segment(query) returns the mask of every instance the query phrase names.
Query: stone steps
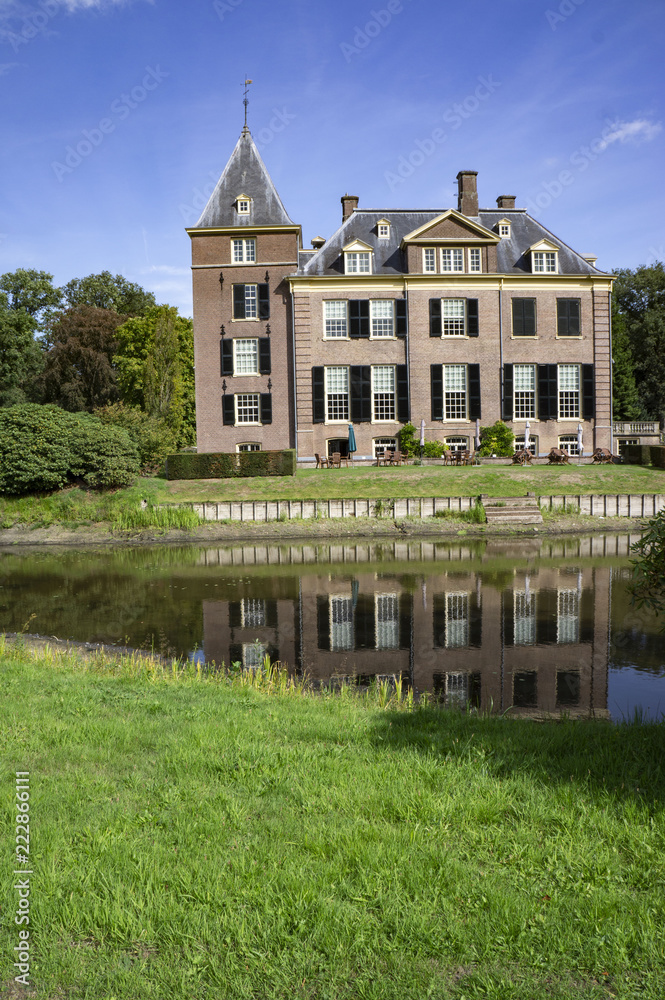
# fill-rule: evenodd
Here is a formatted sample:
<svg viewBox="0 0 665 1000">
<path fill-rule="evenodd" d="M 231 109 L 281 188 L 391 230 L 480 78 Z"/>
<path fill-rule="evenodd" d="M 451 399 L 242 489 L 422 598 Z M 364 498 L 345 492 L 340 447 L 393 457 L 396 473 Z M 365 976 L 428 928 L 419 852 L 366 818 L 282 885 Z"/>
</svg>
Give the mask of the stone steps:
<svg viewBox="0 0 665 1000">
<path fill-rule="evenodd" d="M 481 498 L 488 524 L 542 524 L 543 520 L 541 511 L 535 496 L 525 496 L 527 497 Z"/>
</svg>

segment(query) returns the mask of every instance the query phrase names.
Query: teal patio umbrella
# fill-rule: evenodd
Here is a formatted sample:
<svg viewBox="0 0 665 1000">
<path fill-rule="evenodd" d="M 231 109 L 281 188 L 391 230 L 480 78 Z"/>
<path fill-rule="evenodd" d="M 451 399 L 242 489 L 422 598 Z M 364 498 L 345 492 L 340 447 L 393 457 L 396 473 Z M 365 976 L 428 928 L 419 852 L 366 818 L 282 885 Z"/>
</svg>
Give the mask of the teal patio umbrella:
<svg viewBox="0 0 665 1000">
<path fill-rule="evenodd" d="M 357 449 L 357 445 L 353 425 L 349 423 L 348 428 L 348 447 L 349 455 L 353 460 L 353 454 Z"/>
</svg>

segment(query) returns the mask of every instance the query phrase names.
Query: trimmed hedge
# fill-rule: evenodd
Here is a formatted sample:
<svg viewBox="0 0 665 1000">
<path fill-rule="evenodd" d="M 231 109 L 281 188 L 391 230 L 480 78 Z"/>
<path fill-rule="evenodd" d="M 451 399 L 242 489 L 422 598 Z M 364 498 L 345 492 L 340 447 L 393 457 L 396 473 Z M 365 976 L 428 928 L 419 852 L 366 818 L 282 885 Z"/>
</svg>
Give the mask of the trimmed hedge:
<svg viewBox="0 0 665 1000">
<path fill-rule="evenodd" d="M 646 466 L 650 464 L 655 467 L 665 469 L 665 446 L 661 445 L 625 445 L 623 451 L 624 463 Z"/>
<path fill-rule="evenodd" d="M 168 456 L 166 470 L 167 480 L 250 477 L 261 476 L 294 476 L 296 471 L 296 454 L 294 449 L 280 451 L 267 451 L 232 453 L 181 453 Z"/>
</svg>

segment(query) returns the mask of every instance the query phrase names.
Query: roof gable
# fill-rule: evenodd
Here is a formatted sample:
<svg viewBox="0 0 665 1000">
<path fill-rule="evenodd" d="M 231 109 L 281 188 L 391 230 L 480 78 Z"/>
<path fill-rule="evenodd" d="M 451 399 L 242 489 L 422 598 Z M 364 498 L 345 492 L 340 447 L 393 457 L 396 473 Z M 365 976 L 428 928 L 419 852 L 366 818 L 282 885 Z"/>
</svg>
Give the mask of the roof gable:
<svg viewBox="0 0 665 1000">
<path fill-rule="evenodd" d="M 248 129 L 244 128 L 225 168 L 195 228 L 219 228 L 239 226 L 256 227 L 294 225 L 287 213 Z M 250 211 L 246 214 L 238 214 L 236 202 L 241 197 L 250 200 Z"/>
<path fill-rule="evenodd" d="M 423 241 L 450 242 L 471 240 L 492 243 L 498 242 L 498 237 L 483 226 L 454 209 L 449 209 L 424 225 L 406 235 L 403 240 L 403 244 Z"/>
</svg>

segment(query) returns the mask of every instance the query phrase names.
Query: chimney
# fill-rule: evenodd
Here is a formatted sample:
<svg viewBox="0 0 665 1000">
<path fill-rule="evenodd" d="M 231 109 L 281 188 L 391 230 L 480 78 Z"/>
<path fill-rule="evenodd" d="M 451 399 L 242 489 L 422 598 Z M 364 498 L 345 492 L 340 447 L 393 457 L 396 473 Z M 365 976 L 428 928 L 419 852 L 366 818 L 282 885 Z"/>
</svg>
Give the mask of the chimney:
<svg viewBox="0 0 665 1000">
<path fill-rule="evenodd" d="M 326 239 L 320 236 L 312 238 L 311 243 L 312 248 L 318 251 L 325 243 Z"/>
<path fill-rule="evenodd" d="M 477 171 L 460 171 L 457 176 L 458 186 L 458 211 L 467 216 L 474 217 L 478 215 Z"/>
<path fill-rule="evenodd" d="M 353 196 L 346 194 L 341 198 L 342 208 L 342 222 L 345 222 L 357 208 L 359 200 L 358 196 Z"/>
<path fill-rule="evenodd" d="M 515 204 L 516 196 L 510 195 L 502 195 L 497 198 L 497 207 L 500 209 L 515 209 Z"/>
</svg>

